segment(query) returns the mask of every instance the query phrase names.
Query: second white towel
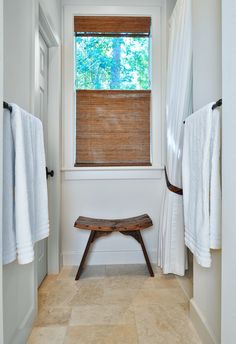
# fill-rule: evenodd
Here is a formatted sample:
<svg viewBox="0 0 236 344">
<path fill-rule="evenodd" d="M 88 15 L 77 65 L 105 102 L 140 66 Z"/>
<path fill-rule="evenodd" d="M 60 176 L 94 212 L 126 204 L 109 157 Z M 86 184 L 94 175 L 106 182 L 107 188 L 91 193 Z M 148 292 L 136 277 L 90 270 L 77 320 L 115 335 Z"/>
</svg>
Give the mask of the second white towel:
<svg viewBox="0 0 236 344">
<path fill-rule="evenodd" d="M 183 172 L 183 189 L 184 209 L 185 231 L 185 244 L 191 250 L 199 264 L 204 267 L 211 267 L 211 257 L 210 248 L 218 249 L 221 245 L 221 198 L 220 175 L 220 113 L 219 109 L 212 110 L 213 102 L 188 117 L 185 122 L 184 135 L 183 158 L 182 168 Z"/>
</svg>

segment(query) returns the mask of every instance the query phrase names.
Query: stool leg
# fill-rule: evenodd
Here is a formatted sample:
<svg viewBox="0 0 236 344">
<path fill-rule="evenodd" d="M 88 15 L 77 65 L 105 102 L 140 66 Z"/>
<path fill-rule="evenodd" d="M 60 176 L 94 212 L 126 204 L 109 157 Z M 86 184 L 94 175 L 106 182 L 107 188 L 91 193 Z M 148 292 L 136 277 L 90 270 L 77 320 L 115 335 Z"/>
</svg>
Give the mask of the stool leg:
<svg viewBox="0 0 236 344">
<path fill-rule="evenodd" d="M 80 264 L 78 271 L 76 275 L 75 280 L 79 280 L 80 277 L 82 272 L 83 268 L 87 255 L 89 251 L 90 246 L 93 241 L 96 234 L 96 231 L 91 231 L 86 247 L 81 261 Z"/>
<path fill-rule="evenodd" d="M 146 263 L 151 277 L 154 277 L 154 274 L 149 258 L 144 244 L 140 231 L 137 231 L 137 234 L 139 238 L 139 242 L 142 248 L 142 249 Z"/>
<path fill-rule="evenodd" d="M 154 273 L 148 256 L 144 243 L 142 239 L 141 233 L 140 230 L 135 230 L 137 231 L 119 231 L 124 235 L 131 236 L 141 245 L 144 256 L 146 263 L 147 266 L 151 277 L 154 277 Z"/>
</svg>

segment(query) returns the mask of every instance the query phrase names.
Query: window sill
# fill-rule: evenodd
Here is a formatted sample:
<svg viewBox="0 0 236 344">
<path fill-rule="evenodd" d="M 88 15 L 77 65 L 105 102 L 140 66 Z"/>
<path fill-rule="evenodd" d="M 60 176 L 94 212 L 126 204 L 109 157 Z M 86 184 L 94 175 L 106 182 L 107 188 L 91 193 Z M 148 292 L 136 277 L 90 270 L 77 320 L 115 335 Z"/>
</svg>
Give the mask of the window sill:
<svg viewBox="0 0 236 344">
<path fill-rule="evenodd" d="M 111 180 L 134 179 L 161 179 L 162 175 L 163 167 L 159 166 L 134 166 L 126 167 L 82 167 L 66 168 L 62 168 L 61 170 L 64 180 L 68 181 L 77 180 Z"/>
<path fill-rule="evenodd" d="M 153 164 L 145 162 L 147 163 L 129 163 L 131 164 L 126 163 L 122 163 L 118 164 L 119 163 L 114 164 L 110 163 L 105 164 L 105 163 L 85 163 L 75 163 L 74 167 L 78 167 L 85 168 L 89 167 L 94 168 L 107 167 L 105 168 L 114 167 L 118 168 L 123 167 L 144 167 L 153 166 L 151 165 Z"/>
</svg>

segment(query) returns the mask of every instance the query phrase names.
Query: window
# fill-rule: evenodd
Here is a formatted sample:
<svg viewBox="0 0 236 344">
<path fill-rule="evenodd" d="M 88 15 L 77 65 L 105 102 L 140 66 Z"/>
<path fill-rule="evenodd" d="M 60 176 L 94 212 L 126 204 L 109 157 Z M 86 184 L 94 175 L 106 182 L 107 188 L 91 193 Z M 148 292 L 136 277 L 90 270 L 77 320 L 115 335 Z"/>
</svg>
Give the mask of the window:
<svg viewBox="0 0 236 344">
<path fill-rule="evenodd" d="M 76 100 L 76 143 L 75 166 L 150 166 L 150 101 L 151 97 L 150 84 L 150 17 L 127 17 L 79 16 L 74 18 L 75 32 L 75 78 Z"/>
</svg>

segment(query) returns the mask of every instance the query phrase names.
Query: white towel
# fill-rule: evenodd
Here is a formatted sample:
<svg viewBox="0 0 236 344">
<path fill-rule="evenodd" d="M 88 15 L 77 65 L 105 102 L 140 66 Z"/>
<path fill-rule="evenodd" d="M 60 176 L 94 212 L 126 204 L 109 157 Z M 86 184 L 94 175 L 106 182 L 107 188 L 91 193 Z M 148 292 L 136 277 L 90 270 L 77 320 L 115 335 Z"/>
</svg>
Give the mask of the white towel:
<svg viewBox="0 0 236 344">
<path fill-rule="evenodd" d="M 220 248 L 220 226 L 221 210 L 220 169 L 220 114 L 219 110 L 212 111 L 213 102 L 188 117 L 185 122 L 184 135 L 183 158 L 182 168 L 183 172 L 183 190 L 184 208 L 185 230 L 185 244 L 191 250 L 199 264 L 204 267 L 211 267 L 211 257 L 210 248 Z"/>
<path fill-rule="evenodd" d="M 15 217 L 16 239 L 18 262 L 21 264 L 26 264 L 32 262 L 34 258 L 34 251 L 33 247 L 35 242 L 49 235 L 48 206 L 45 167 L 45 162 L 42 124 L 37 118 L 29 114 L 17 106 L 13 104 L 13 110 L 11 116 L 12 129 L 15 148 Z"/>
<path fill-rule="evenodd" d="M 8 110 L 4 110 L 3 121 L 3 180 L 3 231 L 2 235 L 3 241 L 3 247 L 2 252 L 3 264 L 8 264 L 16 259 L 16 239 L 15 234 L 14 211 L 14 152 L 10 113 Z"/>
<path fill-rule="evenodd" d="M 221 185 L 221 112 L 220 108 L 216 108 L 213 112 L 212 116 L 212 130 L 211 153 L 211 162 L 210 193 L 210 249 L 221 249 L 221 227 L 222 211 L 221 206 L 222 202 Z"/>
</svg>

